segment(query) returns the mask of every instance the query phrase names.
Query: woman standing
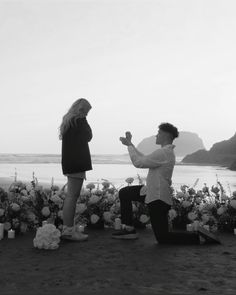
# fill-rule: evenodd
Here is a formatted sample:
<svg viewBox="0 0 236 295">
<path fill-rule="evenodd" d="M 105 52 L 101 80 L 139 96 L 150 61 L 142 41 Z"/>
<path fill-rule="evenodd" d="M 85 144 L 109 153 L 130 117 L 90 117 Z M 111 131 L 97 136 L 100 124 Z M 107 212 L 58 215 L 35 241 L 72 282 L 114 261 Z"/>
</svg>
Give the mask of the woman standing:
<svg viewBox="0 0 236 295">
<path fill-rule="evenodd" d="M 68 180 L 67 185 L 67 195 L 64 202 L 63 211 L 63 221 L 62 238 L 65 239 L 79 241 L 83 241 L 87 239 L 88 235 L 76 231 L 74 227 L 74 219 L 77 200 L 80 194 L 84 179 L 86 179 L 86 171 L 91 170 L 92 169 L 91 158 L 88 143 L 92 138 L 92 131 L 87 121 L 86 117 L 91 108 L 90 104 L 86 99 L 82 98 L 74 102 L 69 110 L 64 116 L 60 128 L 60 138 L 62 141 L 62 170 L 64 175 L 66 175 Z"/>
</svg>

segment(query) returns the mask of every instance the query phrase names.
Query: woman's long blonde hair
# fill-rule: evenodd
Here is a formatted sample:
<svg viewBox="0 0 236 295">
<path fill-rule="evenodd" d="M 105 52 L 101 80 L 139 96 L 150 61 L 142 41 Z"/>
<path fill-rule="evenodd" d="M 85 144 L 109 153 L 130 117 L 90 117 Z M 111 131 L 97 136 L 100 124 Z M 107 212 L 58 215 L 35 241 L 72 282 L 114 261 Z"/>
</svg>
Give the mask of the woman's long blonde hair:
<svg viewBox="0 0 236 295">
<path fill-rule="evenodd" d="M 63 136 L 66 131 L 72 126 L 74 117 L 75 118 L 82 118 L 86 117 L 88 112 L 91 108 L 91 106 L 89 102 L 85 99 L 84 98 L 80 98 L 74 102 L 68 111 L 63 117 L 62 122 L 59 128 L 59 139 L 62 139 Z"/>
</svg>

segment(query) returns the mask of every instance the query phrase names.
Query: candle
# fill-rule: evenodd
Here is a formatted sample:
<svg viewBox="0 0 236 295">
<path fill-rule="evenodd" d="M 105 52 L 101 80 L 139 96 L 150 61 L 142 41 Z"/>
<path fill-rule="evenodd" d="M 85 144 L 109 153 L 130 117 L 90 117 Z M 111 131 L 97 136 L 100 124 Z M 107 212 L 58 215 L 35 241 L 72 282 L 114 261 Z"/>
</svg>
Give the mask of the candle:
<svg viewBox="0 0 236 295">
<path fill-rule="evenodd" d="M 234 228 L 234 235 L 236 235 L 236 228 Z"/>
<path fill-rule="evenodd" d="M 8 238 L 10 239 L 14 239 L 15 237 L 15 230 L 10 229 L 8 232 Z"/>
<path fill-rule="evenodd" d="M 122 226 L 121 225 L 121 219 L 119 218 L 115 218 L 114 227 L 115 230 L 120 230 Z"/>
<path fill-rule="evenodd" d="M 187 228 L 186 226 L 187 231 L 193 231 L 194 230 L 192 224 L 187 224 Z"/>
<path fill-rule="evenodd" d="M 79 231 L 79 232 L 83 233 L 84 231 L 84 225 L 79 225 L 78 229 Z"/>
<path fill-rule="evenodd" d="M 200 221 L 196 220 L 193 222 L 193 227 L 194 231 L 197 231 L 199 226 L 199 222 Z"/>
<path fill-rule="evenodd" d="M 4 235 L 4 224 L 2 223 L 0 223 L 0 240 L 3 239 Z"/>
<path fill-rule="evenodd" d="M 209 231 L 210 229 L 209 225 L 203 225 L 203 228 Z"/>
</svg>

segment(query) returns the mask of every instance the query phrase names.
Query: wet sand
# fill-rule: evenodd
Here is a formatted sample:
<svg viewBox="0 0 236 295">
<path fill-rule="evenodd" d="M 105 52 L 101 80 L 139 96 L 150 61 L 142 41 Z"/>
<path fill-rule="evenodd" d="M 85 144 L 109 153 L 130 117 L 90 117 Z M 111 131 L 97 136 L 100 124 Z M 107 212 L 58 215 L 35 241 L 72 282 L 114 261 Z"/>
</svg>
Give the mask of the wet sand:
<svg viewBox="0 0 236 295">
<path fill-rule="evenodd" d="M 134 294 L 236 294 L 236 237 L 232 234 L 220 234 L 222 245 L 163 246 L 156 243 L 151 229 L 139 230 L 139 240 L 123 241 L 111 239 L 112 229 L 96 230 L 89 229 L 89 241 L 83 243 L 69 242 L 61 242 L 58 250 L 39 250 L 34 248 L 32 242 L 35 234 L 33 233 L 17 236 L 15 240 L 4 239 L 0 241 L 0 255 L 1 259 L 0 280 L 0 295 L 11 294 L 86 294 L 121 295 Z"/>
</svg>

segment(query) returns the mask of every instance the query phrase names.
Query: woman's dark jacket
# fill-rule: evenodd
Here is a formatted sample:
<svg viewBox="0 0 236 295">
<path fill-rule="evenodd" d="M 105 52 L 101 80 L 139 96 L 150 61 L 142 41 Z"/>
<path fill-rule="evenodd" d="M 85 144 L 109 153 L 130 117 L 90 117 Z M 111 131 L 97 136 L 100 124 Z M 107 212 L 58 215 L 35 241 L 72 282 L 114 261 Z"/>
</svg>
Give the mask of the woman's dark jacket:
<svg viewBox="0 0 236 295">
<path fill-rule="evenodd" d="M 91 158 L 88 143 L 92 138 L 92 132 L 90 127 L 86 119 L 87 118 L 77 118 L 72 122 L 72 126 L 65 132 L 62 138 L 62 168 L 63 174 L 77 173 L 85 171 L 92 170 Z"/>
</svg>

